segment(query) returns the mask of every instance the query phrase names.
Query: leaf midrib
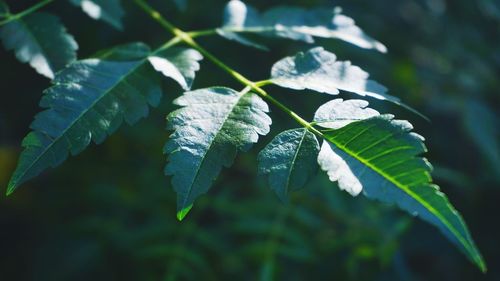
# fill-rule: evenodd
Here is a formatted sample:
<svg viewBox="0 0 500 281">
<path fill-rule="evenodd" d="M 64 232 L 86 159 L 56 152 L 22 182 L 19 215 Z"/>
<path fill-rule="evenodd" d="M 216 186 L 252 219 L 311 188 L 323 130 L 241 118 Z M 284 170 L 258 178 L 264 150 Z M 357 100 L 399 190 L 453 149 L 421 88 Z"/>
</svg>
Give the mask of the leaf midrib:
<svg viewBox="0 0 500 281">
<path fill-rule="evenodd" d="M 22 179 L 33 167 L 52 147 L 55 143 L 60 141 L 67 132 L 85 115 L 98 103 L 106 96 L 116 88 L 124 79 L 123 77 L 127 77 L 128 76 L 142 66 L 147 59 L 142 59 L 144 60 L 137 61 L 137 65 L 129 71 L 120 77 L 121 79 L 117 80 L 117 83 L 116 83 L 97 99 L 86 109 L 65 129 L 63 131 L 58 137 L 54 138 L 52 142 L 37 156 L 35 160 L 32 161 L 28 168 L 24 169 L 24 171 L 21 176 L 17 177 L 16 181 L 8 185 L 8 190 L 16 188 L 20 179 Z M 53 85 L 57 86 L 58 84 Z"/>
<path fill-rule="evenodd" d="M 446 227 L 450 230 L 469 253 L 473 256 L 475 261 L 482 265 L 483 265 L 483 262 L 479 256 L 473 250 L 468 242 L 452 224 L 431 205 L 424 200 L 417 194 L 410 190 L 405 186 L 391 176 L 386 173 L 373 165 L 369 162 L 362 158 L 353 151 L 341 144 L 336 141 L 331 137 L 325 136 L 326 140 L 332 143 L 358 161 L 370 168 L 377 173 L 405 192 L 409 195 L 415 200 L 421 204 L 444 223 Z"/>
<path fill-rule="evenodd" d="M 216 134 L 212 139 L 206 149 L 199 164 L 196 169 L 196 172 L 190 185 L 186 196 L 181 205 L 183 207 L 178 209 L 182 210 L 187 207 L 187 203 L 193 189 L 194 184 L 198 178 L 201 168 L 206 159 L 206 155 L 209 153 L 211 148 L 215 142 L 220 133 L 220 132 L 224 126 L 237 105 L 238 105 L 242 97 L 246 95 L 250 90 L 248 87 L 243 90 L 237 93 L 238 94 L 240 95 L 237 100 L 232 106 L 227 115 L 221 123 L 221 124 L 217 130 Z M 228 88 L 225 89 L 233 91 L 232 90 Z M 211 120 L 214 118 L 210 118 Z"/>
<path fill-rule="evenodd" d="M 286 187 L 285 194 L 286 196 L 289 192 L 290 187 L 289 184 L 291 177 L 291 175 L 294 169 L 295 163 L 297 158 L 303 142 L 307 133 L 309 132 L 308 130 L 304 128 L 302 134 L 302 136 L 293 157 L 290 167 L 290 169 L 288 169 L 288 175 L 286 183 Z"/>
</svg>

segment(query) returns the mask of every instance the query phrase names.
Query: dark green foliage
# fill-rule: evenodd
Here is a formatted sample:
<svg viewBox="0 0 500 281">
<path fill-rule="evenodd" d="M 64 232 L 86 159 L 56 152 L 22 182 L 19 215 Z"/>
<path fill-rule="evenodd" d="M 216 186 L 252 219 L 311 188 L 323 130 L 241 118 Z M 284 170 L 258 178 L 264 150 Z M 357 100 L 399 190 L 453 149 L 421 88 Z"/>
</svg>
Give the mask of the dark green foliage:
<svg viewBox="0 0 500 281">
<path fill-rule="evenodd" d="M 283 6 L 277 7 L 260 14 L 253 7 L 246 5 L 241 0 L 230 0 L 225 9 L 224 20 L 224 26 L 218 29 L 218 33 L 222 36 L 228 39 L 237 41 L 245 45 L 262 48 L 261 44 L 255 43 L 244 37 L 233 33 L 254 33 L 267 36 L 275 37 L 279 37 L 313 43 L 315 37 L 324 38 L 337 38 L 353 44 L 362 48 L 375 49 L 381 52 L 388 51 L 384 45 L 368 36 L 358 27 L 357 27 L 352 19 L 342 14 L 340 9 L 326 8 L 320 8 L 308 10 L 299 7 Z"/>
</svg>

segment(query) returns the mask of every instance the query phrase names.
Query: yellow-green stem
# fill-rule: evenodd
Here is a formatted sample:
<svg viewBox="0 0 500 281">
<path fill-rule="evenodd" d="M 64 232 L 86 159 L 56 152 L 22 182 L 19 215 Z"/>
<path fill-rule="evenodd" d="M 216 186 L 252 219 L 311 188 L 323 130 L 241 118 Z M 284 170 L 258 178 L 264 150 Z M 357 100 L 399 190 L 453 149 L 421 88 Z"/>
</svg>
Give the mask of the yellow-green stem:
<svg viewBox="0 0 500 281">
<path fill-rule="evenodd" d="M 8 17 L 0 22 L 0 26 L 2 26 L 11 22 L 15 20 L 17 20 L 34 12 L 44 7 L 52 2 L 56 1 L 54 0 L 44 0 L 23 11 L 16 14 L 6 16 Z"/>
<path fill-rule="evenodd" d="M 257 82 L 253 82 L 227 65 L 215 56 L 198 44 L 191 36 L 189 32 L 185 32 L 179 29 L 167 20 L 157 11 L 153 8 L 144 0 L 133 0 L 137 5 L 147 13 L 156 21 L 175 36 L 191 47 L 197 50 L 212 62 L 235 78 L 239 82 L 255 91 L 260 96 L 273 104 L 291 117 L 302 126 L 306 128 L 318 136 L 322 137 L 323 135 L 319 130 L 314 127 L 307 121 L 270 95 L 263 89 L 261 87 L 272 83 L 268 80 L 265 80 Z"/>
</svg>

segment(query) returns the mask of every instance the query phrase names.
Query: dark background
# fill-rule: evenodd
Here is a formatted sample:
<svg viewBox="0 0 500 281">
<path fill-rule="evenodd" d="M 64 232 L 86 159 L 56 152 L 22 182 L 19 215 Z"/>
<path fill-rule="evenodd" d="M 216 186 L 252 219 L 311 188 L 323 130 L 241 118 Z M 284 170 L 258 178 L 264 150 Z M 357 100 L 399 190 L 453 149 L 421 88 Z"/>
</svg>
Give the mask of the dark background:
<svg viewBox="0 0 500 281">
<path fill-rule="evenodd" d="M 256 154 L 277 132 L 298 126 L 278 110 L 272 111 L 273 131 L 248 153 L 240 154 L 234 166 L 225 170 L 207 195 L 202 197 L 182 224 L 175 219 L 175 195 L 162 170 L 166 159 L 160 151 L 169 134 L 165 129 L 165 115 L 173 109 L 170 101 L 182 93 L 174 83 L 165 80 L 165 96 L 160 107 L 153 110 L 151 116 L 133 127 L 125 126 L 100 146 L 93 145 L 83 153 L 26 184 L 10 197 L 0 197 L 0 280 L 396 280 L 500 280 L 499 209 L 500 187 L 499 116 L 500 94 L 500 3 L 495 0 L 425 0 L 378 1 L 343 0 L 335 2 L 369 34 L 387 45 L 388 55 L 361 49 L 337 40 L 318 40 L 318 44 L 368 71 L 374 79 L 387 86 L 391 93 L 430 117 L 431 123 L 396 106 L 369 100 L 373 108 L 412 121 L 416 131 L 426 137 L 430 152 L 425 156 L 435 165 L 434 178 L 464 217 L 490 269 L 485 276 L 434 228 L 393 207 L 343 193 L 323 175 L 319 175 L 303 190 L 294 194 L 288 204 L 281 203 L 256 174 Z M 38 109 L 37 103 L 49 82 L 25 64 L 20 64 L 12 54 L 0 49 L 0 187 L 5 187 L 20 152 L 20 143 Z M 129 1 L 125 1 L 125 32 L 118 32 L 104 23 L 92 20 L 65 1 L 57 1 L 44 10 L 58 14 L 80 45 L 79 57 L 84 58 L 103 48 L 139 40 L 157 47 L 171 37 Z M 280 58 L 312 46 L 284 40 L 265 40 L 272 52 L 261 52 L 214 37 L 199 39 L 200 43 L 251 79 L 266 79 L 271 65 Z M 213 27 L 220 25 L 224 1 L 190 1 L 188 11 L 180 12 L 168 1 L 149 1 L 174 23 L 185 30 Z M 310 119 L 317 107 L 332 97 L 309 93 L 301 94 L 270 87 L 270 93 Z M 223 72 L 204 60 L 194 88 L 217 85 L 242 88 Z M 14 13 L 27 8 L 36 1 L 8 1 Z M 246 2 L 263 9 L 285 2 L 254 0 Z M 306 7 L 332 3 L 327 1 L 285 1 Z M 356 97 L 342 93 L 343 98 Z"/>
</svg>

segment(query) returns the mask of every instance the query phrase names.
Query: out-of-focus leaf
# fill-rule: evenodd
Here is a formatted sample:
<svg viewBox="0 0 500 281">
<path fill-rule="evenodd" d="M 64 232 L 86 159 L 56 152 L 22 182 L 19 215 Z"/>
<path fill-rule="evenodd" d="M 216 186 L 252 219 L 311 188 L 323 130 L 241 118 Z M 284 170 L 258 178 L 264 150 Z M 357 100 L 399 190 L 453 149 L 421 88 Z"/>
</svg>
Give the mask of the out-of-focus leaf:
<svg viewBox="0 0 500 281">
<path fill-rule="evenodd" d="M 279 37 L 303 41 L 309 43 L 314 43 L 314 37 L 327 38 L 336 38 L 353 44 L 365 49 L 375 49 L 381 52 L 386 52 L 387 50 L 385 46 L 367 35 L 355 24 L 354 20 L 342 14 L 340 9 L 326 8 L 320 8 L 309 10 L 297 7 L 285 6 L 275 7 L 261 14 L 251 6 L 245 5 L 241 0 L 231 0 L 226 6 L 224 14 L 224 22 L 223 27 L 219 28 L 219 34 L 225 37 L 231 32 L 244 33 L 252 33 L 274 37 Z M 238 41 L 246 45 L 259 45 L 257 44 L 248 44 L 248 39 L 242 40 L 242 36 L 227 36 L 229 39 Z"/>
<path fill-rule="evenodd" d="M 149 47 L 141 43 L 134 43 L 114 48 L 102 54 L 106 59 L 89 59 L 75 62 L 57 74 L 51 88 L 47 89 L 39 105 L 47 109 L 36 116 L 34 121 L 31 125 L 32 132 L 22 141 L 25 149 L 21 155 L 18 166 L 8 185 L 8 193 L 12 193 L 19 185 L 36 176 L 49 167 L 56 167 L 66 159 L 69 153 L 75 155 L 81 152 L 93 141 L 98 144 L 104 141 L 106 137 L 116 131 L 124 120 L 129 124 L 134 124 L 140 119 L 148 115 L 149 106 L 157 106 L 162 95 L 159 77 L 149 65 L 148 59 Z M 175 71 L 182 73 L 189 72 L 191 68 L 190 63 L 197 65 L 197 60 L 182 62 Z M 152 53 L 156 57 L 169 60 L 168 52 Z M 176 63 L 175 56 L 170 62 Z M 164 73 L 169 73 L 164 69 Z"/>
<path fill-rule="evenodd" d="M 289 192 L 302 188 L 308 181 L 311 177 L 315 175 L 318 169 L 316 158 L 319 152 L 319 144 L 315 135 L 305 128 L 284 131 L 274 138 L 259 154 L 259 173 L 267 175 L 270 188 L 275 191 L 282 201 L 286 201 Z"/>
<path fill-rule="evenodd" d="M 177 203 L 178 207 L 178 219 L 182 220 L 189 210 L 197 197 L 207 192 L 223 167 L 231 166 L 238 150 L 247 150 L 258 141 L 259 135 L 265 135 L 269 132 L 271 121 L 270 117 L 265 113 L 269 110 L 267 104 L 258 96 L 246 90 L 238 92 L 228 88 L 216 87 L 187 92 L 173 102 L 182 107 L 168 115 L 168 128 L 174 131 L 164 149 L 165 154 L 169 154 L 165 174 L 173 175 L 172 184 L 178 195 Z"/>
<path fill-rule="evenodd" d="M 10 13 L 9 8 L 5 2 L 4 1 L 0 1 L 0 18 L 7 17 Z"/>
<path fill-rule="evenodd" d="M 24 17 L 13 20 L 0 28 L 0 37 L 6 50 L 14 50 L 18 60 L 24 63 L 28 63 L 39 73 L 51 79 L 53 79 L 56 72 L 60 70 L 70 63 L 76 60 L 76 52 L 78 46 L 72 35 L 67 33 L 66 28 L 63 26 L 58 17 L 44 12 L 37 12 Z"/>
<path fill-rule="evenodd" d="M 418 155 L 426 151 L 422 137 L 409 131 L 413 128 L 409 122 L 400 120 L 394 120 L 392 115 L 379 115 L 365 120 L 353 122 L 339 129 L 324 130 L 324 141 L 318 158 L 318 162 L 323 170 L 327 172 L 331 181 L 337 181 L 340 188 L 347 191 L 354 196 L 362 191 L 368 197 L 395 204 L 412 214 L 417 215 L 424 220 L 436 226 L 441 232 L 470 258 L 481 270 L 486 271 L 485 263 L 476 247 L 462 218 L 438 187 L 432 184 L 430 175 L 431 167 L 427 160 Z"/>
<path fill-rule="evenodd" d="M 500 132 L 498 124 L 498 118 L 493 110 L 491 109 L 485 104 L 478 100 L 470 100 L 465 103 L 464 114 L 464 120 L 465 126 L 470 137 L 474 142 L 476 146 L 482 153 L 486 159 L 488 159 L 497 175 L 500 179 Z"/>
<path fill-rule="evenodd" d="M 120 0 L 69 0 L 72 4 L 81 8 L 87 15 L 96 20 L 102 20 L 108 23 L 119 30 L 123 29 L 122 19 L 125 13 Z"/>
<path fill-rule="evenodd" d="M 186 11 L 188 3 L 188 1 L 186 0 L 174 0 L 174 2 L 177 7 L 180 11 Z"/>
</svg>

